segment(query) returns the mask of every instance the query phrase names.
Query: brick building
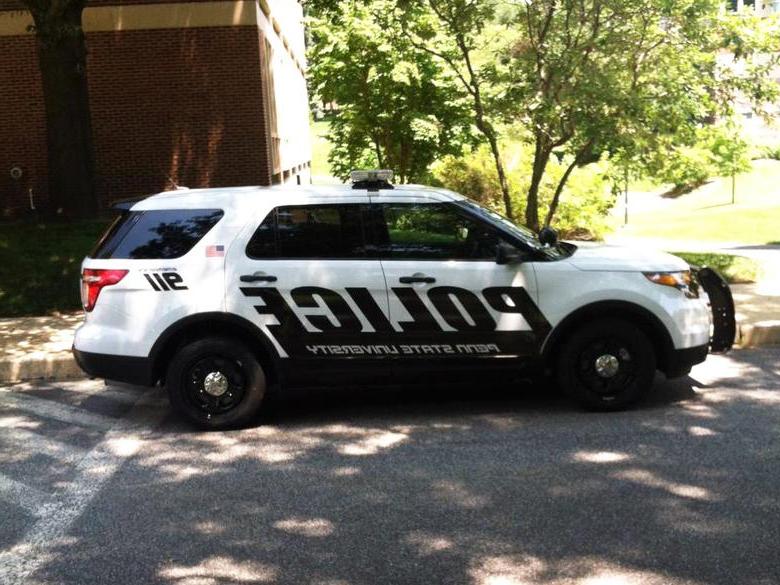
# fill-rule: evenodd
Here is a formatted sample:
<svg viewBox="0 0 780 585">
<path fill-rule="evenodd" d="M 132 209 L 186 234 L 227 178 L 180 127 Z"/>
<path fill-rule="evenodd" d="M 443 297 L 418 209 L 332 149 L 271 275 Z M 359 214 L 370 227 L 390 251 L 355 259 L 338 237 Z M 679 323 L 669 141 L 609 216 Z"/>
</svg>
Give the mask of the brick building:
<svg viewBox="0 0 780 585">
<path fill-rule="evenodd" d="M 101 204 L 171 188 L 174 183 L 191 187 L 309 182 L 311 150 L 309 136 L 302 10 L 297 0 L 162 1 L 158 0 L 90 0 L 82 16 L 88 51 L 87 69 L 95 147 L 97 188 Z M 39 208 L 46 204 L 47 178 L 45 118 L 35 39 L 26 29 L 33 20 L 16 0 L 0 0 L 0 216 L 21 215 L 33 205 Z"/>
</svg>

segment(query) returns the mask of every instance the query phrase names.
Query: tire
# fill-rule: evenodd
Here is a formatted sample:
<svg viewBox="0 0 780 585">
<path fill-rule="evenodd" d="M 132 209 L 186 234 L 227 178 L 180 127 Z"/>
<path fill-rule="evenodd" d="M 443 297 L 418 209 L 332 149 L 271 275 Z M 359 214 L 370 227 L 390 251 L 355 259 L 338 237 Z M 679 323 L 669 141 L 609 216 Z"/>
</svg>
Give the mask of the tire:
<svg viewBox="0 0 780 585">
<path fill-rule="evenodd" d="M 656 369 L 656 360 L 654 348 L 648 337 L 641 329 L 627 321 L 615 319 L 605 319 L 590 322 L 575 330 L 561 346 L 557 361 L 557 377 L 559 385 L 566 394 L 586 409 L 601 411 L 614 411 L 623 409 L 633 404 L 648 392 L 653 383 Z"/>
<path fill-rule="evenodd" d="M 212 430 L 235 428 L 245 425 L 257 415 L 266 393 L 266 376 L 256 356 L 241 343 L 229 338 L 216 337 L 198 340 L 185 345 L 175 354 L 168 368 L 166 384 L 171 403 L 175 410 L 191 423 L 201 428 Z"/>
</svg>

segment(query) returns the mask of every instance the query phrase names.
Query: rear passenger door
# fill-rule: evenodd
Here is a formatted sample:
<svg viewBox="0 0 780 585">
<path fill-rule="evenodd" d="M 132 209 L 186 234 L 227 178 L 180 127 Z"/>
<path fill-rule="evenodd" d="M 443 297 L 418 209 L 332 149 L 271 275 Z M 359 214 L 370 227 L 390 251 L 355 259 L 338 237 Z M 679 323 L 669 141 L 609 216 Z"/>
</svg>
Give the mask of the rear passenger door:
<svg viewBox="0 0 780 585">
<path fill-rule="evenodd" d="M 245 237 L 240 238 L 229 250 L 226 273 L 228 311 L 244 316 L 263 330 L 292 375 L 307 373 L 307 365 L 313 362 L 345 365 L 357 361 L 373 361 L 384 356 L 370 347 L 389 328 L 386 286 L 379 261 L 366 250 L 365 217 L 368 212 L 368 197 L 352 196 L 348 202 L 333 203 L 325 199 L 277 206 L 251 226 Z"/>
<path fill-rule="evenodd" d="M 487 358 L 532 358 L 538 355 L 540 345 L 550 328 L 536 305 L 536 280 L 532 262 L 524 262 L 502 265 L 496 264 L 496 248 L 500 242 L 515 247 L 493 226 L 481 221 L 453 202 L 383 193 L 372 197 L 374 215 L 373 228 L 389 293 L 390 318 L 403 333 L 401 342 L 405 357 L 438 361 L 444 363 L 461 363 L 466 358 L 478 358 L 484 363 Z"/>
</svg>

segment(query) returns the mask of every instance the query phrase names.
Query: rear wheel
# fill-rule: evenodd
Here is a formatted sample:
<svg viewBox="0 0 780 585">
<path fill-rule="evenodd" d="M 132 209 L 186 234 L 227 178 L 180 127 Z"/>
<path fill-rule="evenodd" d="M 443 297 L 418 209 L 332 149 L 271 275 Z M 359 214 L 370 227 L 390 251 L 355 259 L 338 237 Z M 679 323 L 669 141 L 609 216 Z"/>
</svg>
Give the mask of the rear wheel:
<svg viewBox="0 0 780 585">
<path fill-rule="evenodd" d="M 618 410 L 631 405 L 651 388 L 655 374 L 656 360 L 652 343 L 641 329 L 626 321 L 614 319 L 606 319 L 586 324 L 572 334 L 561 347 L 557 362 L 557 375 L 559 384 L 568 395 L 585 407 L 592 410 Z"/>
<path fill-rule="evenodd" d="M 266 392 L 266 378 L 263 370 L 255 355 L 239 342 L 228 338 L 206 338 L 187 344 L 176 353 L 168 369 L 166 384 L 171 402 L 175 409 L 193 424 L 208 429 L 233 428 L 247 424 L 258 412 Z"/>
</svg>

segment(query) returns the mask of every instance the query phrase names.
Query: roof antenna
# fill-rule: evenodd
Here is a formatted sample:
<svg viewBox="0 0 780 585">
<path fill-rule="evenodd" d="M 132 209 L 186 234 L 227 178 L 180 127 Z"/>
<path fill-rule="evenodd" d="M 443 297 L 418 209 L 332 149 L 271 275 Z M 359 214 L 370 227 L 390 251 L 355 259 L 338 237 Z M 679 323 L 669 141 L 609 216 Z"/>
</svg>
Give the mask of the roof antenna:
<svg viewBox="0 0 780 585">
<path fill-rule="evenodd" d="M 169 183 L 173 186 L 173 190 L 189 190 L 189 188 L 184 186 L 179 185 L 169 174 L 165 174 L 166 177 Z"/>
</svg>

